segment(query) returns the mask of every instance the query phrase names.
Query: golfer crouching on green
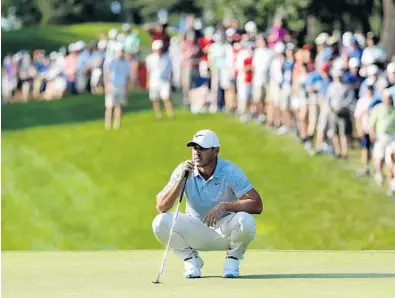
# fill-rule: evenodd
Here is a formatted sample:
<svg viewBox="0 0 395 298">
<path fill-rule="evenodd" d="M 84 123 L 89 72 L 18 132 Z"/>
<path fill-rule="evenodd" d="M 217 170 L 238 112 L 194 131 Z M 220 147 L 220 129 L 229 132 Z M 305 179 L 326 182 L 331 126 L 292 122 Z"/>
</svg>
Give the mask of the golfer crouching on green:
<svg viewBox="0 0 395 298">
<path fill-rule="evenodd" d="M 204 263 L 197 252 L 202 251 L 227 251 L 222 277 L 227 278 L 235 278 L 239 276 L 239 260 L 242 259 L 249 244 L 254 238 L 256 231 L 256 223 L 251 214 L 261 214 L 263 205 L 260 195 L 253 187 L 243 171 L 236 165 L 219 157 L 220 146 L 218 136 L 211 130 L 201 130 L 194 135 L 193 140 L 187 143 L 187 147 L 192 147 L 192 159 L 181 163 L 173 172 L 169 181 L 162 191 L 156 196 L 156 207 L 159 213 L 153 221 L 152 225 L 154 233 L 157 239 L 164 244 L 168 242 L 175 212 L 168 212 L 173 206 L 181 191 L 185 172 L 190 172 L 186 182 L 185 190 L 186 202 L 186 214 L 178 214 L 169 247 L 184 261 L 184 278 L 198 278 L 202 276 L 201 271 Z"/>
</svg>

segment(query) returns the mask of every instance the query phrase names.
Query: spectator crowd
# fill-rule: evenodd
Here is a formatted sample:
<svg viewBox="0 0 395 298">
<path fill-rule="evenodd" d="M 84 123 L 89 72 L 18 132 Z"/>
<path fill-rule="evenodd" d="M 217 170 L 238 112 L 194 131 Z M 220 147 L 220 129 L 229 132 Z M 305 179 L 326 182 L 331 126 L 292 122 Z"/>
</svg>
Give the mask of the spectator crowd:
<svg viewBox="0 0 395 298">
<path fill-rule="evenodd" d="M 372 176 L 378 185 L 387 184 L 389 196 L 395 194 L 395 58 L 388 56 L 374 33 L 335 32 L 319 34 L 311 44 L 298 44 L 292 33 L 285 25 L 281 17 L 276 17 L 272 26 L 262 33 L 252 20 L 241 26 L 236 19 L 225 19 L 215 27 L 203 25 L 200 20 L 189 15 L 177 34 L 170 34 L 166 22 L 144 27 L 152 37 L 151 52 L 145 57 L 141 56 L 139 32 L 126 23 L 120 32 L 113 28 L 88 47 L 82 40 L 47 55 L 38 49 L 31 54 L 23 51 L 4 57 L 2 68 L 2 91 L 3 101 L 26 101 L 33 98 L 46 100 L 59 99 L 65 95 L 87 92 L 106 95 L 106 128 L 111 126 L 110 108 L 123 106 L 126 102 L 127 91 L 139 85 L 139 66 L 145 65 L 146 75 L 146 84 L 156 117 L 161 118 L 160 101 L 163 101 L 168 117 L 174 117 L 172 93 L 176 88 L 181 90 L 184 103 L 192 113 L 223 112 L 236 115 L 243 123 L 253 121 L 271 128 L 278 134 L 294 134 L 310 155 L 328 154 L 340 159 L 348 159 L 350 149 L 357 139 L 361 148 L 361 170 L 357 172 L 357 177 Z M 120 126 L 120 110 L 114 110 L 115 128 Z"/>
</svg>

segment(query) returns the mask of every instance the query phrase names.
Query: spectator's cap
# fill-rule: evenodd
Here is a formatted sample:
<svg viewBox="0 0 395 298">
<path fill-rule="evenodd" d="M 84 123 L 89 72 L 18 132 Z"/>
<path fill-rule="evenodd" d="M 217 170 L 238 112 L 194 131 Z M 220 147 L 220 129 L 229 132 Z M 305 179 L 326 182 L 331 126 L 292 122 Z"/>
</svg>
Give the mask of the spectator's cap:
<svg viewBox="0 0 395 298">
<path fill-rule="evenodd" d="M 122 31 L 126 32 L 130 30 L 131 29 L 131 25 L 127 23 L 124 23 L 121 28 L 122 28 Z"/>
<path fill-rule="evenodd" d="M 97 46 L 99 50 L 103 50 L 105 49 L 107 45 L 107 41 L 105 40 L 99 40 L 98 44 L 97 45 Z"/>
<path fill-rule="evenodd" d="M 355 33 L 354 36 L 355 38 L 358 42 L 360 46 L 361 47 L 365 47 L 366 41 L 365 36 L 361 33 Z"/>
<path fill-rule="evenodd" d="M 349 67 L 352 68 L 356 68 L 360 66 L 360 62 L 358 58 L 354 57 L 352 57 L 349 61 Z"/>
<path fill-rule="evenodd" d="M 49 58 L 50 60 L 54 60 L 58 57 L 58 53 L 54 51 L 49 54 Z"/>
<path fill-rule="evenodd" d="M 327 33 L 323 32 L 324 33 L 319 34 L 315 40 L 315 43 L 318 45 L 322 45 L 327 43 L 329 36 Z"/>
<path fill-rule="evenodd" d="M 206 27 L 204 31 L 205 38 L 206 37 L 210 39 L 213 38 L 214 33 L 215 31 L 214 27 L 210 26 L 208 27 Z"/>
<path fill-rule="evenodd" d="M 349 32 L 345 32 L 342 36 L 342 42 L 343 46 L 348 47 L 351 45 L 351 42 L 353 38 L 353 33 L 348 31 Z"/>
<path fill-rule="evenodd" d="M 252 21 L 250 21 L 246 23 L 244 28 L 246 32 L 256 32 L 257 28 L 256 23 Z"/>
<path fill-rule="evenodd" d="M 230 37 L 235 35 L 236 34 L 236 30 L 234 28 L 230 28 L 228 29 L 227 29 L 225 33 L 227 37 Z"/>
<path fill-rule="evenodd" d="M 292 43 L 287 43 L 286 46 L 286 50 L 293 50 L 291 51 L 295 50 L 296 46 Z"/>
<path fill-rule="evenodd" d="M 202 30 L 203 26 L 202 21 L 200 18 L 196 18 L 193 22 L 193 28 L 196 30 Z"/>
<path fill-rule="evenodd" d="M 312 46 L 309 44 L 304 44 L 302 48 L 303 50 L 310 51 L 312 50 Z"/>
<path fill-rule="evenodd" d="M 84 49 L 86 46 L 85 42 L 81 40 L 79 42 L 78 40 L 75 44 L 75 51 L 79 51 Z"/>
<path fill-rule="evenodd" d="M 367 74 L 368 76 L 372 76 L 377 75 L 379 70 L 377 65 L 373 64 L 374 65 L 370 65 L 367 69 Z"/>
<path fill-rule="evenodd" d="M 392 62 L 388 64 L 387 69 L 387 73 L 395 73 L 395 62 Z"/>
<path fill-rule="evenodd" d="M 342 77 L 344 72 L 343 71 L 341 68 L 333 68 L 331 72 L 331 75 L 334 77 Z"/>
<path fill-rule="evenodd" d="M 76 47 L 75 43 L 71 43 L 68 47 L 68 51 L 71 52 L 72 52 L 76 51 Z"/>
<path fill-rule="evenodd" d="M 111 39 L 115 39 L 118 33 L 118 30 L 114 28 L 113 28 L 109 30 L 108 34 L 108 38 Z"/>
<path fill-rule="evenodd" d="M 284 53 L 286 48 L 285 49 L 285 45 L 281 42 L 277 42 L 274 47 L 274 51 L 278 54 L 282 54 Z"/>
<path fill-rule="evenodd" d="M 203 148 L 213 148 L 220 147 L 219 140 L 217 136 L 213 131 L 209 130 L 200 130 L 194 135 L 193 139 L 186 144 L 187 147 L 189 147 L 197 145 Z"/>
<path fill-rule="evenodd" d="M 154 42 L 153 40 L 152 46 L 152 50 L 155 51 L 160 50 L 163 46 L 163 41 L 161 40 L 155 40 Z"/>
<path fill-rule="evenodd" d="M 124 43 L 125 38 L 126 38 L 124 34 L 121 33 L 117 35 L 116 39 L 117 41 L 122 43 L 123 41 Z"/>
</svg>

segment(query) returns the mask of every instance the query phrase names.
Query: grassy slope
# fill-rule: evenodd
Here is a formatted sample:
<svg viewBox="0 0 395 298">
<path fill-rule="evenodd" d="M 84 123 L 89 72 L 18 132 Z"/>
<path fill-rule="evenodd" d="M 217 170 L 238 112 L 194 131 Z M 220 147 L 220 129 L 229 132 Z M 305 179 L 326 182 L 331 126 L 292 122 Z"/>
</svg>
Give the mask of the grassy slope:
<svg viewBox="0 0 395 298">
<path fill-rule="evenodd" d="M 2 34 L 1 47 L 2 45 L 2 56 L 3 56 L 10 52 L 14 53 L 22 49 L 30 50 L 39 49 L 44 49 L 48 51 L 57 50 L 61 47 L 77 41 L 82 40 L 89 43 L 93 40 L 98 38 L 101 31 L 107 33 L 109 29 L 116 28 L 120 30 L 122 24 L 114 23 L 82 23 L 84 24 L 58 26 L 36 27 L 32 27 L 24 28 L 18 31 L 4 32 Z M 144 46 L 148 45 L 150 39 L 147 33 L 141 30 L 140 35 L 142 39 L 142 45 Z"/>
<path fill-rule="evenodd" d="M 3 253 L 3 262 L 2 269 L 3 285 L 2 298 L 54 298 L 71 297 L 75 298 L 98 297 L 115 297 L 119 298 L 134 297 L 249 297 L 286 298 L 348 297 L 369 298 L 374 297 L 387 298 L 392 297 L 395 290 L 395 274 L 394 270 L 395 254 L 390 252 L 275 252 L 249 251 L 241 266 L 242 278 L 235 280 L 224 280 L 217 277 L 221 274 L 224 258 L 223 253 L 202 253 L 205 263 L 203 273 L 206 278 L 195 280 L 183 280 L 182 275 L 182 264 L 171 252 L 166 265 L 165 274 L 161 277 L 162 284 L 154 285 L 150 282 L 155 278 L 161 259 L 162 251 L 135 251 L 131 252 L 88 252 L 72 253 L 66 252 L 44 253 Z"/>
<path fill-rule="evenodd" d="M 154 199 L 155 195 L 167 181 L 171 172 L 179 162 L 191 156 L 184 144 L 197 129 L 210 128 L 218 132 L 222 145 L 221 156 L 239 164 L 262 195 L 265 205 L 264 215 L 256 217 L 258 223 L 256 239 L 251 246 L 255 248 L 301 249 L 394 249 L 395 207 L 370 181 L 355 181 L 352 172 L 341 167 L 341 163 L 326 157 L 310 158 L 294 138 L 275 136 L 264 128 L 253 125 L 241 125 L 235 119 L 222 115 L 192 115 L 185 111 L 178 111 L 177 120 L 155 121 L 152 112 L 143 111 L 149 104 L 145 94 L 132 94 L 123 129 L 116 131 L 103 131 L 103 101 L 102 97 L 86 96 L 65 99 L 59 102 L 3 105 L 2 182 L 2 243 L 5 250 L 30 249 L 148 249 L 161 247 L 151 232 L 151 222 L 156 213 Z"/>
</svg>

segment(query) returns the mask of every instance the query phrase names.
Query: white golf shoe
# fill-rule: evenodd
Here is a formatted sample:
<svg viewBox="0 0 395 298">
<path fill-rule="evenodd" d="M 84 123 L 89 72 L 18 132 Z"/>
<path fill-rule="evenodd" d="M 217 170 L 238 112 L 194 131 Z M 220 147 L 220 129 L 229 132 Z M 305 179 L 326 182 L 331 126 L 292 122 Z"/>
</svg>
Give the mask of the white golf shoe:
<svg viewBox="0 0 395 298">
<path fill-rule="evenodd" d="M 199 278 L 201 277 L 201 268 L 203 267 L 204 263 L 202 259 L 198 256 L 196 257 L 188 258 L 184 260 L 184 276 L 186 279 Z"/>
<path fill-rule="evenodd" d="M 240 274 L 239 269 L 240 260 L 238 259 L 231 257 L 227 257 L 224 265 L 222 278 L 223 277 L 226 278 L 235 278 L 239 277 Z"/>
</svg>

